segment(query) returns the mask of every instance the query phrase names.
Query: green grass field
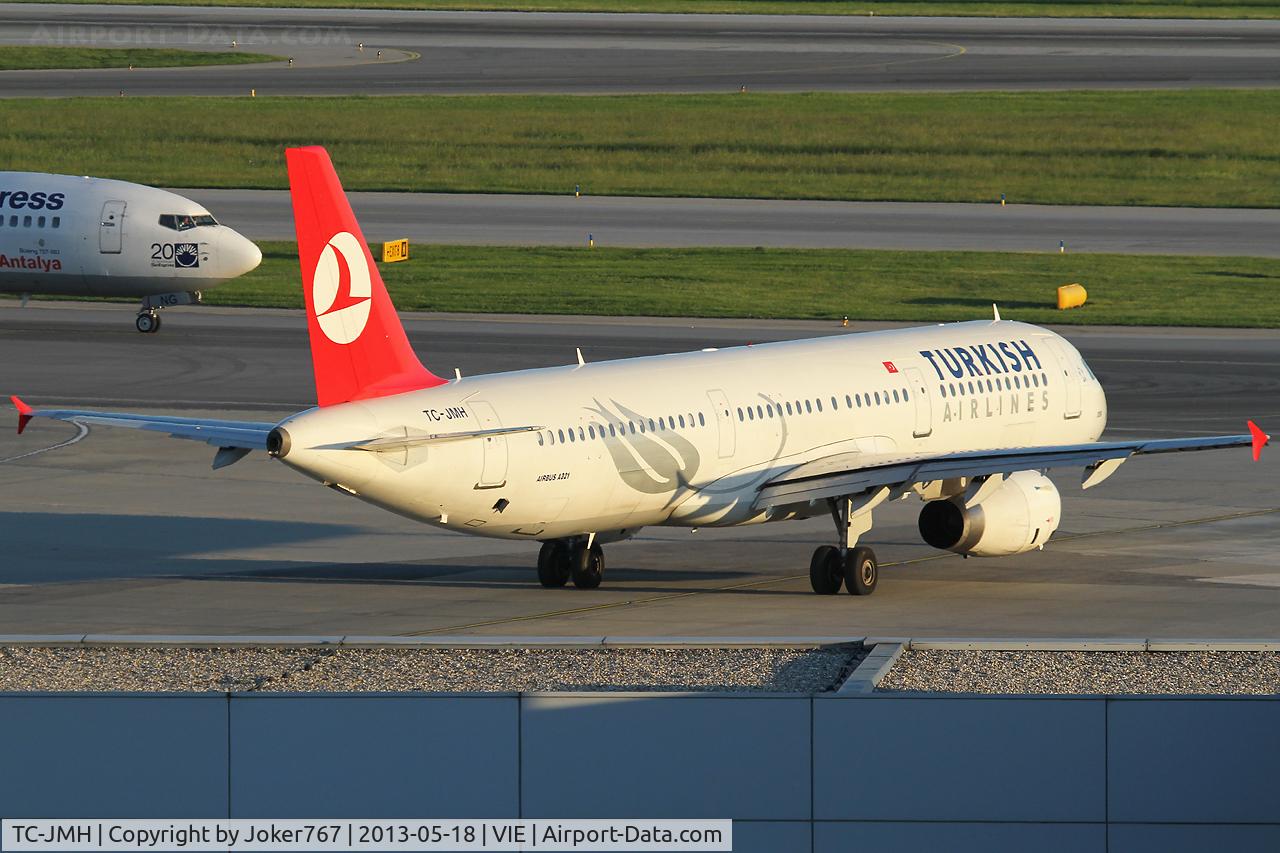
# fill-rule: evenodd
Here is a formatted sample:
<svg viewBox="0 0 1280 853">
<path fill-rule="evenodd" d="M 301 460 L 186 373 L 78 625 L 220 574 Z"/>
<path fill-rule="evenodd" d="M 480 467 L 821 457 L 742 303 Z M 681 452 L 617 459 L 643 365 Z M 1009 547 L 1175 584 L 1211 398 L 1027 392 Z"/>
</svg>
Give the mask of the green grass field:
<svg viewBox="0 0 1280 853">
<path fill-rule="evenodd" d="M 925 15 L 1180 18 L 1280 18 L 1280 5 L 1270 0 L 1189 0 L 1182 2 L 1130 0 L 1112 3 L 1048 0 L 1044 2 L 967 2 L 963 0 L 918 0 L 914 2 L 863 2 L 859 0 L 347 0 L 162 0 L 167 5 L 415 9 L 703 13 L 870 15 Z M 60 2 L 146 4 L 161 0 L 62 0 Z M 39 2 L 43 0 L 9 0 L 13 2 Z"/>
<path fill-rule="evenodd" d="M 1040 323 L 1280 327 L 1280 259 L 1159 256 L 821 250 L 536 248 L 441 246 L 413 246 L 408 262 L 382 265 L 382 273 L 397 308 L 418 311 L 779 318 L 948 321 L 991 317 L 991 303 L 999 304 L 1003 317 Z M 264 243 L 264 263 L 251 274 L 206 293 L 206 301 L 219 305 L 302 307 L 298 264 L 293 243 Z M 1089 303 L 1081 309 L 1056 310 L 1056 286 L 1074 281 L 1089 291 Z"/>
<path fill-rule="evenodd" d="M 430 191 L 569 193 L 577 183 L 589 194 L 991 202 L 1004 192 L 1012 203 L 1280 207 L 1280 90 L 1024 93 L 723 95 L 379 97 L 333 98 L 115 98 L 0 101 L 0 160 L 10 169 L 101 175 L 163 186 L 282 188 L 287 185 L 282 150 L 285 145 L 326 144 L 348 189 Z"/>
<path fill-rule="evenodd" d="M 265 54 L 236 52 L 210 52 L 152 48 L 101 48 L 26 46 L 0 46 L 0 71 L 9 70 L 83 69 L 90 68 L 126 68 L 130 66 L 140 68 L 243 64 L 276 61 L 282 58 Z"/>
</svg>

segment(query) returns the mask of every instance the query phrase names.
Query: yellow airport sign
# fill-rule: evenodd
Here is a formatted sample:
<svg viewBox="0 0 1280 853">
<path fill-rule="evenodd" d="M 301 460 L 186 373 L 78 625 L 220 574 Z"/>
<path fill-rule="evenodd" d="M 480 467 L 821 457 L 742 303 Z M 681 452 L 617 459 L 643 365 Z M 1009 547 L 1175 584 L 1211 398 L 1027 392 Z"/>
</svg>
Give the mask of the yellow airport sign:
<svg viewBox="0 0 1280 853">
<path fill-rule="evenodd" d="M 383 243 L 382 252 L 382 262 L 387 263 L 409 260 L 409 240 L 406 238 Z"/>
</svg>

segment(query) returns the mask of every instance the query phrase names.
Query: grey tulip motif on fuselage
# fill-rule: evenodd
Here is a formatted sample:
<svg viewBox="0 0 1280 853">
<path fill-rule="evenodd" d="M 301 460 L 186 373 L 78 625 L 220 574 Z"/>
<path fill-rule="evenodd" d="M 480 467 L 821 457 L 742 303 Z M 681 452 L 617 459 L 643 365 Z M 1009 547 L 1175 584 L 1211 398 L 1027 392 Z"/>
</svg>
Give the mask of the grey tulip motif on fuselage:
<svg viewBox="0 0 1280 853">
<path fill-rule="evenodd" d="M 597 399 L 595 408 L 590 410 L 601 417 L 616 430 L 616 434 L 605 435 L 604 443 L 624 483 L 637 491 L 648 494 L 660 494 L 687 487 L 696 475 L 700 465 L 700 456 L 695 446 L 673 428 L 652 429 L 648 426 L 653 420 L 627 408 L 615 400 L 610 401 L 619 414 L 613 414 Z M 644 432 L 639 428 L 628 432 L 628 423 L 644 424 Z M 648 471 L 637 464 L 637 458 L 647 466 Z"/>
</svg>

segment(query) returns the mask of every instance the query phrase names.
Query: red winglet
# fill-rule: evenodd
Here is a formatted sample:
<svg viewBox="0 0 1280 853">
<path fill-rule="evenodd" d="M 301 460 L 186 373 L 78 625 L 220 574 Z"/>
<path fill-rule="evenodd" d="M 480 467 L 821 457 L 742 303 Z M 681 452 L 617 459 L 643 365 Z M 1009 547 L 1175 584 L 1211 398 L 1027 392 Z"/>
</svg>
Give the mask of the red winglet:
<svg viewBox="0 0 1280 853">
<path fill-rule="evenodd" d="M 14 394 L 11 398 L 12 402 L 18 410 L 19 416 L 17 432 L 21 434 L 34 415 L 34 410 Z"/>
<path fill-rule="evenodd" d="M 1247 424 L 1252 437 L 1252 447 L 1253 459 L 1256 463 L 1260 459 L 1262 448 L 1269 442 L 1270 436 L 1263 432 L 1251 419 Z"/>
</svg>

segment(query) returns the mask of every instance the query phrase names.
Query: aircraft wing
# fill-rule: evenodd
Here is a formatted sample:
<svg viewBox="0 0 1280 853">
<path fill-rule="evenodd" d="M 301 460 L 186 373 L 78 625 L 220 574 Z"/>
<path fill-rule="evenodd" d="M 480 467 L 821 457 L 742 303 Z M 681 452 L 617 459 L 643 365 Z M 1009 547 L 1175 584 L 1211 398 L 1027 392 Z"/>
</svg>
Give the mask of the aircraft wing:
<svg viewBox="0 0 1280 853">
<path fill-rule="evenodd" d="M 1137 455 L 1217 449 L 1242 446 L 1252 447 L 1255 462 L 1270 438 L 1250 420 L 1248 434 L 1143 441 L 1102 442 L 898 457 L 877 456 L 858 465 L 859 454 L 841 454 L 803 464 L 765 483 L 755 501 L 759 509 L 858 494 L 870 489 L 884 487 L 905 490 L 916 484 L 961 477 L 972 478 L 1030 470 L 1083 466 L 1082 488 L 1089 488 L 1106 480 L 1126 459 Z"/>
<path fill-rule="evenodd" d="M 252 450 L 266 449 L 268 435 L 276 424 L 270 423 L 105 412 L 69 409 L 34 409 L 14 395 L 11 399 L 19 413 L 18 433 L 21 433 L 33 418 L 47 418 L 83 424 L 129 428 L 163 433 L 173 437 L 201 441 L 220 448 L 213 467 L 219 468 L 237 461 Z"/>
</svg>

